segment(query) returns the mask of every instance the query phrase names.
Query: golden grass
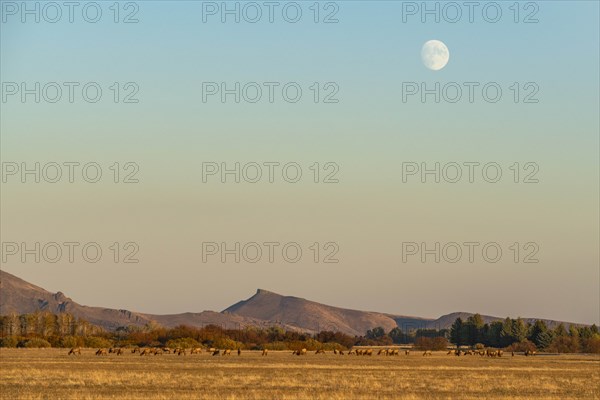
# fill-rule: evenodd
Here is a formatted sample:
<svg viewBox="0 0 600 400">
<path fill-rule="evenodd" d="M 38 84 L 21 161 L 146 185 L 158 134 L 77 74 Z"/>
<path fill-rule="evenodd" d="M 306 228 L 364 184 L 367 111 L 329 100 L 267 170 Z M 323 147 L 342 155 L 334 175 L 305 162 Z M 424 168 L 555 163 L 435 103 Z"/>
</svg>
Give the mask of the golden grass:
<svg viewBox="0 0 600 400">
<path fill-rule="evenodd" d="M 553 399 L 600 399 L 600 358 L 596 355 L 547 355 L 492 358 L 473 356 L 454 357 L 439 351 L 430 357 L 422 357 L 421 353 L 388 357 L 384 356 L 339 356 L 329 352 L 325 355 L 294 356 L 289 352 L 272 351 L 264 358 L 259 351 L 244 351 L 241 356 L 214 357 L 209 354 L 178 356 L 174 355 L 142 356 L 128 352 L 122 356 L 96 357 L 93 349 L 84 349 L 81 356 L 67 356 L 68 349 L 0 349 L 0 399 L 104 399 L 151 400 L 228 399 L 233 400 L 304 399 L 340 400 L 351 399 Z"/>
</svg>

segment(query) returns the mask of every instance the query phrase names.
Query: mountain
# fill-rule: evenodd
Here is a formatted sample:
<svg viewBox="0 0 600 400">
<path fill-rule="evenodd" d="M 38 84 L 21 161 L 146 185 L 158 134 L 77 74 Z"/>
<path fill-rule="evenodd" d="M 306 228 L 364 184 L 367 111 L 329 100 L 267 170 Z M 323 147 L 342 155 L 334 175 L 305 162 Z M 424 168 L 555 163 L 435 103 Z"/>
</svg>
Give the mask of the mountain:
<svg viewBox="0 0 600 400">
<path fill-rule="evenodd" d="M 398 325 L 393 318 L 381 313 L 352 310 L 334 307 L 295 297 L 279 295 L 259 288 L 255 295 L 248 299 L 237 303 L 223 311 L 226 312 L 264 320 L 275 321 L 279 323 L 316 331 L 327 330 L 344 332 L 353 335 L 362 335 L 369 329 L 380 326 L 389 331 Z"/>
<path fill-rule="evenodd" d="M 38 311 L 47 311 L 53 313 L 69 313 L 106 329 L 113 330 L 121 326 L 142 326 L 149 323 L 157 323 L 166 327 L 185 325 L 200 327 L 213 324 L 230 329 L 237 329 L 250 326 L 267 327 L 276 325 L 288 330 L 295 330 L 311 333 L 323 330 L 339 331 L 351 335 L 364 335 L 367 330 L 377 327 L 383 327 L 386 332 L 399 326 L 405 332 L 412 329 L 427 328 L 443 329 L 451 326 L 458 316 L 464 320 L 473 314 L 464 312 L 447 314 L 435 319 L 406 316 L 339 308 L 296 297 L 280 295 L 266 290 L 260 289 L 249 299 L 238 302 L 221 312 L 207 311 L 196 313 L 189 313 L 161 315 L 147 314 L 126 310 L 120 310 L 80 305 L 61 292 L 53 293 L 25 281 L 4 271 L 0 271 L 0 315 L 32 313 Z M 490 322 L 503 319 L 498 317 L 483 315 L 484 322 Z M 562 321 L 544 320 L 551 328 Z M 532 322 L 536 318 L 523 318 L 527 322 Z"/>
<path fill-rule="evenodd" d="M 83 306 L 74 301 L 61 292 L 53 293 L 25 281 L 4 271 L 0 271 L 0 315 L 6 315 L 14 312 L 18 314 L 31 313 L 38 311 L 47 311 L 53 313 L 69 313 L 77 317 L 82 318 L 93 324 L 109 329 L 114 329 L 120 326 L 135 325 L 143 325 L 152 321 L 142 314 L 129 311 Z"/>
</svg>

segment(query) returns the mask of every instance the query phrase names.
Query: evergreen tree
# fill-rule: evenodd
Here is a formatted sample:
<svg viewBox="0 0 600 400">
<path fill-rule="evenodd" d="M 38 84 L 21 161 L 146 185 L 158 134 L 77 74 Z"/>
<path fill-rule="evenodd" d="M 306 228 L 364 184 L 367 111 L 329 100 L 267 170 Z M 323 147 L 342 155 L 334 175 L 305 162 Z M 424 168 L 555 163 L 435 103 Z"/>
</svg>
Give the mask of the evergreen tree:
<svg viewBox="0 0 600 400">
<path fill-rule="evenodd" d="M 501 347 L 505 347 L 513 343 L 514 342 L 513 335 L 513 324 L 512 320 L 508 317 L 503 321 L 502 326 L 502 328 L 500 332 L 500 345 Z"/>
<path fill-rule="evenodd" d="M 528 329 L 521 318 L 520 317 L 515 320 L 512 320 L 512 342 L 520 342 L 526 339 L 527 337 Z"/>
<path fill-rule="evenodd" d="M 465 344 L 465 335 L 464 322 L 460 317 L 456 319 L 451 328 L 450 335 L 450 341 L 458 346 Z"/>
<path fill-rule="evenodd" d="M 475 314 L 469 317 L 465 323 L 466 339 L 467 344 L 473 345 L 482 341 L 483 335 L 484 321 L 480 314 Z"/>
<path fill-rule="evenodd" d="M 544 321 L 540 320 L 536 320 L 529 332 L 528 339 L 534 343 L 537 347 L 541 348 L 541 341 L 540 337 L 548 332 L 548 329 Z"/>
</svg>

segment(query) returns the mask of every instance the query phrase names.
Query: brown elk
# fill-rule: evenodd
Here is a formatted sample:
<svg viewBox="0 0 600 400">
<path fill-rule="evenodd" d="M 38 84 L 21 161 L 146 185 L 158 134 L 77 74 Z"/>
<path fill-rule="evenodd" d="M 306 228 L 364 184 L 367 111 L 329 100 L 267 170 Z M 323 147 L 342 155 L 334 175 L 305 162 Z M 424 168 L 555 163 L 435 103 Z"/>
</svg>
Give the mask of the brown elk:
<svg viewBox="0 0 600 400">
<path fill-rule="evenodd" d="M 338 354 L 338 350 L 334 348 L 333 351 L 334 355 L 337 355 Z"/>
<path fill-rule="evenodd" d="M 423 354 L 423 356 L 432 356 L 432 351 L 430 350 L 426 350 Z"/>
<path fill-rule="evenodd" d="M 237 355 L 240 356 L 241 354 L 241 350 L 239 347 L 237 350 Z"/>
<path fill-rule="evenodd" d="M 224 351 L 223 349 L 222 356 L 230 356 L 231 354 L 231 350 L 229 349 L 225 349 Z"/>
<path fill-rule="evenodd" d="M 68 354 L 69 355 L 81 355 L 81 348 L 77 347 L 78 348 L 71 348 L 71 349 Z"/>
<path fill-rule="evenodd" d="M 220 350 L 216 349 L 213 349 L 212 354 L 212 356 L 216 356 L 220 355 Z"/>
<path fill-rule="evenodd" d="M 263 349 L 262 354 L 262 356 L 267 356 L 268 354 L 268 349 Z"/>
<path fill-rule="evenodd" d="M 384 355 L 384 356 L 388 354 L 388 350 L 386 349 L 380 349 L 377 354 L 378 355 Z"/>
<path fill-rule="evenodd" d="M 405 355 L 408 356 L 410 355 L 410 350 L 405 350 Z"/>
<path fill-rule="evenodd" d="M 99 348 L 95 354 L 96 356 L 100 356 L 105 355 L 103 356 L 108 356 L 108 353 L 106 349 L 101 348 L 100 350 Z"/>
<path fill-rule="evenodd" d="M 163 354 L 164 353 L 170 354 L 172 350 L 168 347 L 163 347 L 162 350 Z"/>
<path fill-rule="evenodd" d="M 184 348 L 180 348 L 176 350 L 175 353 L 179 356 L 183 355 L 187 355 L 187 350 Z"/>
<path fill-rule="evenodd" d="M 190 354 L 201 354 L 202 352 L 202 348 L 198 347 L 195 347 L 191 349 Z"/>
<path fill-rule="evenodd" d="M 315 354 L 325 354 L 325 350 L 321 349 L 319 349 L 315 351 Z"/>
<path fill-rule="evenodd" d="M 300 356 L 301 355 L 305 355 L 307 354 L 307 350 L 306 348 L 302 348 L 304 349 L 294 351 L 293 354 Z"/>
</svg>

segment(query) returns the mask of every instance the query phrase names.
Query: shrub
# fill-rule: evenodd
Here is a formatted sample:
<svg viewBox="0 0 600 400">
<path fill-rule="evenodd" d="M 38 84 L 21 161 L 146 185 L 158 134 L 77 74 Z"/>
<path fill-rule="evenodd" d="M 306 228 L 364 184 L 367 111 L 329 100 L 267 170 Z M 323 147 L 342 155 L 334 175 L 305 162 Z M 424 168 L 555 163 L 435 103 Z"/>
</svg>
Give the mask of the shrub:
<svg viewBox="0 0 600 400">
<path fill-rule="evenodd" d="M 174 339 L 167 341 L 166 346 L 172 348 L 178 348 L 187 349 L 195 347 L 201 347 L 200 343 L 194 339 L 193 338 L 185 337 L 187 338 L 182 338 Z"/>
<path fill-rule="evenodd" d="M 84 347 L 95 348 L 105 348 L 112 347 L 113 343 L 109 340 L 101 337 L 93 336 L 89 336 L 91 337 L 85 337 L 84 340 Z"/>
<path fill-rule="evenodd" d="M 82 337 L 70 336 L 64 336 L 60 341 L 60 346 L 66 348 L 83 347 L 84 345 L 84 341 Z M 101 346 L 96 346 L 99 347 L 103 347 Z"/>
<path fill-rule="evenodd" d="M 436 337 L 432 338 L 426 337 L 418 337 L 415 341 L 415 348 L 419 350 L 444 350 L 448 347 L 448 342 L 446 338 L 442 337 Z"/>
<path fill-rule="evenodd" d="M 276 341 L 276 342 L 264 344 L 263 346 L 258 346 L 260 347 L 256 349 L 258 350 L 262 349 L 275 350 L 287 350 L 289 349 L 287 343 L 280 341 Z"/>
<path fill-rule="evenodd" d="M 600 354 L 600 335 L 597 334 L 592 337 L 587 339 L 585 339 L 583 347 L 584 351 L 588 353 Z"/>
<path fill-rule="evenodd" d="M 227 349 L 233 349 L 242 348 L 244 347 L 243 343 L 238 342 L 229 338 L 223 337 L 218 337 L 220 338 L 216 338 L 213 342 L 213 347 Z"/>
<path fill-rule="evenodd" d="M 17 346 L 19 342 L 18 338 L 15 336 L 6 336 L 8 337 L 1 338 L 0 341 L 0 347 L 13 348 L 17 347 Z"/>
<path fill-rule="evenodd" d="M 516 342 L 505 348 L 506 351 L 515 352 L 536 351 L 537 349 L 534 343 L 526 339 L 524 339 L 524 340 L 520 342 Z"/>
<path fill-rule="evenodd" d="M 556 336 L 548 348 L 548 350 L 552 352 L 563 353 L 574 353 L 579 351 L 579 346 L 578 341 L 571 337 L 567 336 Z"/>
<path fill-rule="evenodd" d="M 43 339 L 39 338 L 33 338 L 23 342 L 21 347 L 30 348 L 50 348 L 51 344 L 47 341 Z"/>
</svg>

